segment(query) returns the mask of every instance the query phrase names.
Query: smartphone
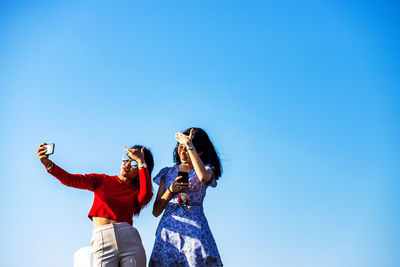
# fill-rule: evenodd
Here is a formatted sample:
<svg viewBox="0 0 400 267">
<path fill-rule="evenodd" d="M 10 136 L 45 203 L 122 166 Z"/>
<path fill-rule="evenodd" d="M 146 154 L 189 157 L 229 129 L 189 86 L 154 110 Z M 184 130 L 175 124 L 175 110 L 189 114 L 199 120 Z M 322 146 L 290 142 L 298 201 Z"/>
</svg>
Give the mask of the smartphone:
<svg viewBox="0 0 400 267">
<path fill-rule="evenodd" d="M 188 176 L 188 172 L 178 172 L 178 176 L 182 176 L 181 177 L 178 181 L 182 183 L 188 183 L 189 181 Z"/>
<path fill-rule="evenodd" d="M 45 146 L 47 150 L 48 151 L 44 154 L 46 155 L 52 155 L 54 153 L 55 145 L 54 143 L 50 144 L 45 145 Z"/>
</svg>

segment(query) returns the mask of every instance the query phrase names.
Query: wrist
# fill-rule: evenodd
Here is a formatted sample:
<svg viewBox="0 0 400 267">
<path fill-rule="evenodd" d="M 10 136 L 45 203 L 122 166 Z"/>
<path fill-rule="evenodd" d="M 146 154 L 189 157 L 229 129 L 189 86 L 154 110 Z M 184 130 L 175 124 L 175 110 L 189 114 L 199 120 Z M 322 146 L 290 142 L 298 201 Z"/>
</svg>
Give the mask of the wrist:
<svg viewBox="0 0 400 267">
<path fill-rule="evenodd" d="M 193 146 L 193 142 L 191 141 L 190 141 L 186 143 L 186 147 L 191 146 Z"/>
<path fill-rule="evenodd" d="M 190 145 L 187 145 L 186 149 L 189 151 L 190 150 L 195 150 L 195 147 L 192 145 L 194 144 Z"/>
<path fill-rule="evenodd" d="M 143 168 L 147 168 L 147 164 L 145 162 L 143 163 L 138 162 L 138 167 L 139 169 Z"/>
<path fill-rule="evenodd" d="M 44 164 L 47 171 L 52 171 L 54 167 L 54 163 L 53 162 L 49 160 L 46 164 Z"/>
</svg>

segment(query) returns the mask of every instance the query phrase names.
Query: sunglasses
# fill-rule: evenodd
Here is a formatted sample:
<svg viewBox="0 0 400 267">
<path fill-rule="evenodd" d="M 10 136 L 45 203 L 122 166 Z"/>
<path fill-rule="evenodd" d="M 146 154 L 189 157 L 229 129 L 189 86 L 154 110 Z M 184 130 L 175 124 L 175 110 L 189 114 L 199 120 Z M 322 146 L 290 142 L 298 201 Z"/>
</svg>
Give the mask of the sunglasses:
<svg viewBox="0 0 400 267">
<path fill-rule="evenodd" d="M 138 163 L 130 158 L 129 158 L 127 154 L 124 154 L 122 157 L 122 161 L 123 163 L 127 163 L 130 162 L 130 166 L 132 169 L 136 169 L 138 167 Z"/>
</svg>

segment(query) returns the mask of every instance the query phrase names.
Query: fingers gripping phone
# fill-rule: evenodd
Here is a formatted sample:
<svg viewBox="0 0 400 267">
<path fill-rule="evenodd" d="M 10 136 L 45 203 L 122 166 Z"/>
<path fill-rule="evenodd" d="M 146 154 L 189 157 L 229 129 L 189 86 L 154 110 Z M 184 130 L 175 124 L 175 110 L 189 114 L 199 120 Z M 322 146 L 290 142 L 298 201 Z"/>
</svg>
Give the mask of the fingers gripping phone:
<svg viewBox="0 0 400 267">
<path fill-rule="evenodd" d="M 55 145 L 54 143 L 50 144 L 45 145 L 47 152 L 46 151 L 45 155 L 52 155 L 54 153 Z"/>
<path fill-rule="evenodd" d="M 182 183 L 188 183 L 189 181 L 188 176 L 188 172 L 178 172 L 178 176 L 182 176 L 181 177 L 178 181 Z"/>
</svg>

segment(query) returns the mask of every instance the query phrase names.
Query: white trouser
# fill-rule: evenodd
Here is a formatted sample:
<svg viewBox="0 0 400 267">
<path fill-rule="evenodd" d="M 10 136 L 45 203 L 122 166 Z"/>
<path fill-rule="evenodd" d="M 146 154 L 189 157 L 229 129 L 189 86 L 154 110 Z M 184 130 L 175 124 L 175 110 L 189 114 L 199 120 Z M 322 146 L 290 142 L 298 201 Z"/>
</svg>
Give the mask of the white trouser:
<svg viewBox="0 0 400 267">
<path fill-rule="evenodd" d="M 91 245 L 93 253 L 93 267 L 146 267 L 146 254 L 139 234 L 136 228 L 125 222 L 119 223 L 109 224 L 98 227 L 93 230 L 93 235 L 91 241 Z"/>
</svg>

